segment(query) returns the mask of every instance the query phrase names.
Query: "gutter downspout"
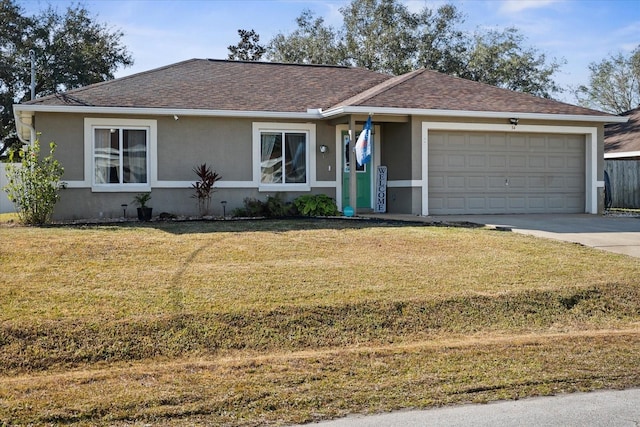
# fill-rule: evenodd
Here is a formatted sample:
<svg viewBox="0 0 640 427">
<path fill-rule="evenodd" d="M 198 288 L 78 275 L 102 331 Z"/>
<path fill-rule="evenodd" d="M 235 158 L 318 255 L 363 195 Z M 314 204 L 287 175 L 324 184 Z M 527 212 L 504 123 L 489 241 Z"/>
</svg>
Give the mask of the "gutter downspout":
<svg viewBox="0 0 640 427">
<path fill-rule="evenodd" d="M 14 119 L 16 123 L 16 130 L 18 139 L 25 145 L 30 145 L 36 138 L 36 131 L 33 125 L 26 123 L 22 121 L 21 115 L 19 115 L 17 110 L 14 105 Z M 22 135 L 21 129 L 19 129 L 23 127 L 27 127 L 30 131 L 30 140 L 25 140 Z M 32 113 L 32 118 L 34 116 Z"/>
</svg>

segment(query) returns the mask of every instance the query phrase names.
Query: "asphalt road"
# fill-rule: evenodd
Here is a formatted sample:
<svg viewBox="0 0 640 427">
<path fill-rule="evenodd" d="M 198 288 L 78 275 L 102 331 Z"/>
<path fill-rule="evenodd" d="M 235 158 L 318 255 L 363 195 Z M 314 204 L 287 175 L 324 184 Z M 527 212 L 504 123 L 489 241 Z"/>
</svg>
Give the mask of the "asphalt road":
<svg viewBox="0 0 640 427">
<path fill-rule="evenodd" d="M 515 426 L 528 427 L 554 427 L 593 426 L 640 427 L 640 389 L 631 389 L 618 391 L 609 390 L 586 393 L 565 394 L 556 396 L 531 398 L 514 401 L 503 401 L 485 404 L 473 404 L 424 410 L 412 410 L 365 416 L 352 416 L 332 421 L 310 424 L 306 426 L 333 427 L 412 427 L 436 426 L 511 427 Z"/>
</svg>

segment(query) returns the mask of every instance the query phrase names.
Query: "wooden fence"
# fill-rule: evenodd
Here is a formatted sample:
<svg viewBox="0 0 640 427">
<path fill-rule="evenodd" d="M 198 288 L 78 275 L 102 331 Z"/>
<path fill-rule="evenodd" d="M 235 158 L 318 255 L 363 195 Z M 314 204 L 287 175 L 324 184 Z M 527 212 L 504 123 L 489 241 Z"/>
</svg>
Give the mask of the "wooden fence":
<svg viewBox="0 0 640 427">
<path fill-rule="evenodd" d="M 611 185 L 612 205 L 613 208 L 640 208 L 640 160 L 612 159 L 607 159 L 605 162 L 605 170 L 608 174 Z"/>
</svg>

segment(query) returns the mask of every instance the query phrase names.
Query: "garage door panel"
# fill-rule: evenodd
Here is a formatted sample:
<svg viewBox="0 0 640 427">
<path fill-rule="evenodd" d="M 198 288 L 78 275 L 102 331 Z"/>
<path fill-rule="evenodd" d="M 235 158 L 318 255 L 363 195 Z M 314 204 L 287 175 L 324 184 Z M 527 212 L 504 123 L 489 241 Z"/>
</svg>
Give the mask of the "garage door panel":
<svg viewBox="0 0 640 427">
<path fill-rule="evenodd" d="M 545 197 L 543 196 L 530 196 L 527 201 L 528 205 L 528 209 L 532 211 L 535 210 L 544 211 L 545 207 Z"/>
<path fill-rule="evenodd" d="M 505 191 L 506 183 L 506 178 L 503 176 L 495 177 L 497 176 L 489 176 L 488 179 L 488 189 L 491 190 L 496 190 L 500 192 L 504 192 Z"/>
<path fill-rule="evenodd" d="M 447 178 L 447 188 L 452 190 L 459 189 L 465 189 L 466 186 L 465 177 L 461 176 L 451 176 Z"/>
<path fill-rule="evenodd" d="M 575 213 L 584 212 L 585 182 L 585 137 L 578 135 L 557 135 L 460 132 L 439 132 L 429 133 L 429 213 L 434 214 L 446 214 L 531 213 L 558 212 Z"/>
<path fill-rule="evenodd" d="M 487 145 L 491 148 L 493 148 L 506 149 L 507 145 L 507 140 L 506 135 L 500 134 L 501 135 L 497 135 L 493 134 L 495 135 L 489 135 L 487 138 L 488 143 Z"/>
<path fill-rule="evenodd" d="M 573 170 L 577 171 L 581 171 L 582 170 L 584 165 L 584 161 L 583 158 L 571 156 L 570 156 L 566 158 L 566 167 Z"/>
<path fill-rule="evenodd" d="M 446 156 L 443 154 L 438 154 L 434 153 L 434 154 L 429 156 L 429 160 L 428 164 L 430 169 L 443 170 L 446 164 Z"/>
<path fill-rule="evenodd" d="M 467 185 L 470 189 L 475 190 L 485 190 L 488 188 L 487 183 L 487 178 L 483 176 L 473 176 L 468 178 Z"/>
<path fill-rule="evenodd" d="M 489 168 L 495 169 L 498 168 L 506 168 L 507 162 L 507 157 L 504 155 L 494 155 L 489 158 Z"/>
<path fill-rule="evenodd" d="M 530 155 L 528 158 L 528 168 L 533 169 L 544 169 L 546 166 L 546 158 L 545 156 L 537 155 Z"/>
<path fill-rule="evenodd" d="M 461 154 L 462 155 L 451 155 L 447 156 L 447 165 L 451 168 L 464 168 L 466 165 L 465 159 L 465 155 Z"/>
<path fill-rule="evenodd" d="M 526 167 L 527 163 L 527 157 L 524 155 L 513 155 L 509 156 L 509 166 L 511 170 L 518 169 L 523 169 Z"/>
<path fill-rule="evenodd" d="M 512 211 L 521 210 L 525 210 L 527 206 L 527 199 L 524 197 L 510 197 L 509 200 L 509 207 Z"/>
<path fill-rule="evenodd" d="M 486 199 L 483 197 L 471 197 L 467 199 L 469 209 L 475 210 L 479 210 L 486 209 Z"/>
<path fill-rule="evenodd" d="M 468 164 L 469 168 L 481 168 L 483 169 L 487 167 L 487 162 L 486 155 L 474 155 L 470 154 L 468 157 Z"/>
<path fill-rule="evenodd" d="M 515 149 L 521 151 L 522 151 L 527 148 L 527 141 L 526 137 L 522 136 L 510 136 L 509 139 L 509 150 L 511 150 Z"/>
<path fill-rule="evenodd" d="M 503 196 L 499 197 L 488 197 L 488 209 L 491 211 L 503 211 L 507 206 L 507 201 L 506 196 Z"/>
<path fill-rule="evenodd" d="M 539 137 L 533 136 L 529 138 L 529 147 L 531 150 L 542 151 L 546 151 L 547 145 L 547 139 L 543 137 Z"/>
<path fill-rule="evenodd" d="M 525 177 L 509 177 L 508 186 L 510 191 L 522 191 L 527 189 L 527 178 Z"/>
</svg>

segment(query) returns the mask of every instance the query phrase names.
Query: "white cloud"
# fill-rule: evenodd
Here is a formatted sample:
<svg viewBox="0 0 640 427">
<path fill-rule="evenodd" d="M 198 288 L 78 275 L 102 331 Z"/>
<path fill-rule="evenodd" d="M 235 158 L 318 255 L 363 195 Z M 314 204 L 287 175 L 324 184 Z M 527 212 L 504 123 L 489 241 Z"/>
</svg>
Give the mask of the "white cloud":
<svg viewBox="0 0 640 427">
<path fill-rule="evenodd" d="M 521 12 L 525 10 L 534 9 L 544 8 L 548 6 L 553 4 L 558 3 L 558 0 L 507 0 L 503 2 L 502 1 L 499 11 L 505 14 L 509 14 Z"/>
</svg>

